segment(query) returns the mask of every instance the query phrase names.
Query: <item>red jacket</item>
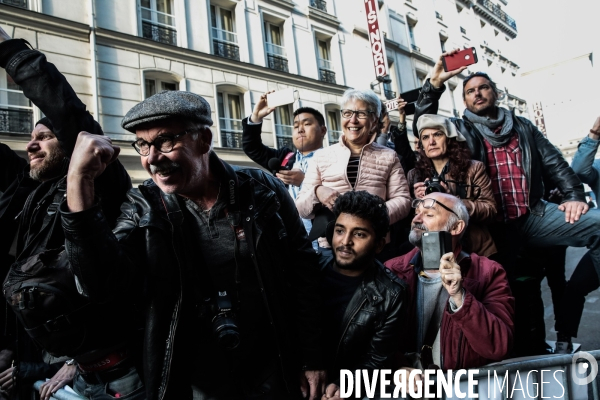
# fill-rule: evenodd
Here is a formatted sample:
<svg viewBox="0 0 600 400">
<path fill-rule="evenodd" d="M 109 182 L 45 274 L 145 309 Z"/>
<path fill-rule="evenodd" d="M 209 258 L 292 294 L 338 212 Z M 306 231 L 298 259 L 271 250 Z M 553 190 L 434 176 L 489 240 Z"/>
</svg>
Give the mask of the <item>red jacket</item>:
<svg viewBox="0 0 600 400">
<path fill-rule="evenodd" d="M 454 314 L 450 313 L 448 304 L 442 318 L 440 339 L 442 366 L 443 370 L 476 368 L 492 362 L 499 361 L 506 357 L 512 347 L 514 331 L 514 298 L 511 293 L 505 271 L 500 264 L 472 253 L 459 262 L 463 279 L 462 285 L 465 290 L 463 306 Z M 421 262 L 419 249 L 416 248 L 409 253 L 386 262 L 385 266 L 393 271 L 408 284 L 407 299 L 409 312 L 407 329 L 403 338 L 403 350 L 407 352 L 416 352 L 416 284 Z"/>
</svg>

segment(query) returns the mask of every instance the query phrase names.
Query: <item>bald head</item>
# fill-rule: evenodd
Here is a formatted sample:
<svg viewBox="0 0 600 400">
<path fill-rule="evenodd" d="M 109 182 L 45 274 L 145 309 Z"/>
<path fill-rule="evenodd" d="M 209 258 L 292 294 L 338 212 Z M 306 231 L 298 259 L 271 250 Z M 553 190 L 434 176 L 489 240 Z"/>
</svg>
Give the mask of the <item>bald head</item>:
<svg viewBox="0 0 600 400">
<path fill-rule="evenodd" d="M 454 246 L 458 244 L 468 224 L 469 215 L 467 209 L 460 199 L 449 194 L 434 192 L 424 197 L 416 209 L 416 214 L 413 220 L 411 232 L 409 238 L 410 242 L 416 246 L 421 248 L 421 237 L 423 232 L 446 231 L 452 233 Z"/>
</svg>

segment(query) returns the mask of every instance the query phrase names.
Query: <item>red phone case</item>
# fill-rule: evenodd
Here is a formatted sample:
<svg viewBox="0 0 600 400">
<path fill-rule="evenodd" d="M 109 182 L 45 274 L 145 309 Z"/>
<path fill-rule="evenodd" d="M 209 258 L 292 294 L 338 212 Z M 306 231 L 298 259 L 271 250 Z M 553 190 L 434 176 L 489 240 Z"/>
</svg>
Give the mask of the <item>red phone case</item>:
<svg viewBox="0 0 600 400">
<path fill-rule="evenodd" d="M 455 70 L 461 67 L 470 65 L 474 64 L 478 62 L 477 54 L 474 47 L 467 49 L 463 50 L 451 56 L 446 56 L 442 58 L 444 70 L 447 72 Z"/>
</svg>

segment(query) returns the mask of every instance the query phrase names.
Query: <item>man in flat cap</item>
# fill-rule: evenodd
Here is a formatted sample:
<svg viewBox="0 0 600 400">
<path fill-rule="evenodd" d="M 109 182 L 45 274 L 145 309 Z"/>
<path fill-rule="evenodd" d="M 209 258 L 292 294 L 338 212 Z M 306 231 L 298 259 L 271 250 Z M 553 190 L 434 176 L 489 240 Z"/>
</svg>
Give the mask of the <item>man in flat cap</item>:
<svg viewBox="0 0 600 400">
<path fill-rule="evenodd" d="M 68 177 L 67 202 L 61 210 L 71 261 L 91 295 L 119 297 L 124 292 L 137 294 L 146 317 L 144 373 L 148 399 L 184 399 L 192 397 L 192 387 L 207 398 L 230 399 L 293 399 L 303 394 L 313 399 L 321 394 L 325 381 L 322 356 L 316 255 L 313 251 L 292 199 L 281 182 L 257 169 L 233 167 L 221 160 L 212 149 L 211 111 L 206 99 L 189 92 L 165 91 L 148 98 L 130 110 L 121 124 L 135 135 L 133 146 L 140 155 L 142 164 L 152 178 L 129 193 L 129 200 L 122 205 L 122 213 L 113 234 L 93 196 L 93 178 L 115 159 L 119 150 L 108 141 L 87 135 L 80 137 L 74 152 Z"/>
</svg>

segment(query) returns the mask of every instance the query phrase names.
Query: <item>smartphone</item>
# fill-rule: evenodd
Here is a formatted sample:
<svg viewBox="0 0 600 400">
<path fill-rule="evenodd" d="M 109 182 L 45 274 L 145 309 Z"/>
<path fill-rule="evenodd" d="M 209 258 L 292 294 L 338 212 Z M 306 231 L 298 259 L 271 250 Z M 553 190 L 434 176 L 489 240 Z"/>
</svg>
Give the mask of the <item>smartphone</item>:
<svg viewBox="0 0 600 400">
<path fill-rule="evenodd" d="M 442 58 L 443 64 L 444 69 L 446 72 L 455 70 L 460 68 L 466 66 L 474 64 L 478 62 L 477 54 L 475 49 L 476 48 L 472 47 L 467 49 L 462 50 L 455 54 L 450 56 L 445 56 Z"/>
<path fill-rule="evenodd" d="M 296 96 L 297 90 L 290 88 L 277 91 L 267 94 L 267 101 L 268 107 L 275 107 L 292 103 L 296 100 Z"/>
<path fill-rule="evenodd" d="M 408 103 L 404 109 L 406 115 L 413 115 L 415 112 L 415 103 L 419 96 L 420 92 L 422 88 L 420 87 L 415 89 L 405 92 L 400 95 L 401 98 Z M 395 111 L 398 107 L 398 103 L 396 99 L 385 102 L 388 112 Z"/>
<path fill-rule="evenodd" d="M 422 235 L 422 249 L 423 269 L 432 269 L 439 270 L 441 257 L 445 254 L 452 251 L 452 235 L 446 231 L 441 231 L 437 232 L 424 232 Z"/>
</svg>

